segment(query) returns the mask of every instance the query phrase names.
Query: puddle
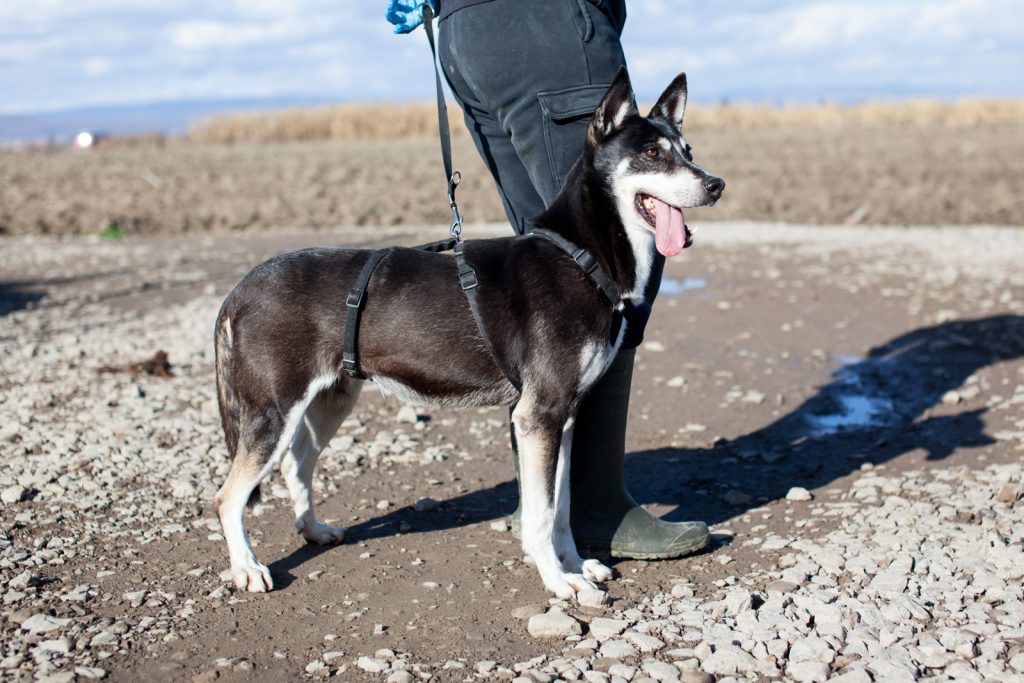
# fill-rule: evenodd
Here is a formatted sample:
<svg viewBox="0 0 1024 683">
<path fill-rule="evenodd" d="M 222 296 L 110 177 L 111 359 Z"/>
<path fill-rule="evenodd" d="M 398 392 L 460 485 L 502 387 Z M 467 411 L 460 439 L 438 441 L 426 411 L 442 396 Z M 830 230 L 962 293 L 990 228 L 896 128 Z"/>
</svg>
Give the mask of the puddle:
<svg viewBox="0 0 1024 683">
<path fill-rule="evenodd" d="M 816 435 L 831 434 L 874 427 L 885 424 L 891 416 L 893 408 L 892 400 L 872 395 L 859 375 L 856 365 L 865 359 L 852 356 L 844 356 L 836 355 L 835 357 L 845 369 L 841 371 L 844 375 L 835 381 L 829 391 L 829 398 L 835 410 L 804 416 Z"/>
<path fill-rule="evenodd" d="M 688 292 L 701 290 L 707 288 L 708 284 L 704 278 L 685 278 L 681 280 L 669 277 L 664 277 L 660 283 L 659 292 L 660 295 L 676 295 Z"/>
</svg>

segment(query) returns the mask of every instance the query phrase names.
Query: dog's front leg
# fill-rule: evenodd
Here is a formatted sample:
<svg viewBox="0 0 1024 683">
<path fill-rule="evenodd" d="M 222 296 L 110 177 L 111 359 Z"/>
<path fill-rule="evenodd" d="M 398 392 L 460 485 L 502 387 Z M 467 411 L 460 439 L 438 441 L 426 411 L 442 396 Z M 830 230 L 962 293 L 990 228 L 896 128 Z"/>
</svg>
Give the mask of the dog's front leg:
<svg viewBox="0 0 1024 683">
<path fill-rule="evenodd" d="M 534 560 L 546 588 L 562 599 L 572 599 L 578 591 L 597 587 L 578 571 L 567 571 L 564 563 L 567 558 L 566 543 L 572 544 L 571 531 L 568 527 L 568 465 L 560 462 L 559 454 L 567 426 L 571 435 L 571 425 L 567 413 L 543 403 L 525 393 L 513 412 L 513 418 L 520 459 L 522 502 L 522 545 L 524 552 Z M 572 546 L 572 556 L 579 562 L 579 556 Z M 559 477 L 560 470 L 565 472 L 564 477 Z M 559 488 L 565 488 L 559 496 Z"/>
<path fill-rule="evenodd" d="M 554 544 L 556 551 L 565 571 L 571 574 L 581 574 L 590 581 L 603 582 L 610 580 L 613 575 L 611 570 L 596 559 L 583 560 L 579 554 L 572 534 L 570 522 L 570 488 L 571 456 L 575 419 L 570 417 L 563 430 L 556 468 Z"/>
</svg>

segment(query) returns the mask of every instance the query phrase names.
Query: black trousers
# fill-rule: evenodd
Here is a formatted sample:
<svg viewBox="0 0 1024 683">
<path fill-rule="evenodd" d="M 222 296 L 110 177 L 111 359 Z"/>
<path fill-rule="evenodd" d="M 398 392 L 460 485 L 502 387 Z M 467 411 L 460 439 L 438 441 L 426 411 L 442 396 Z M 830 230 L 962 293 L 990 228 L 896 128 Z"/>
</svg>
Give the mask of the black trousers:
<svg viewBox="0 0 1024 683">
<path fill-rule="evenodd" d="M 439 28 L 439 57 L 448 83 L 464 114 L 465 122 L 498 187 L 509 222 L 520 235 L 524 233 L 529 219 L 542 213 L 556 196 L 582 149 L 587 125 L 619 67 L 625 64 L 620 38 L 626 11 L 622 0 L 492 0 L 465 6 L 449 13 L 443 0 Z M 626 308 L 627 329 L 623 348 L 639 346 L 660 281 L 665 258 L 658 254 L 643 304 Z"/>
</svg>

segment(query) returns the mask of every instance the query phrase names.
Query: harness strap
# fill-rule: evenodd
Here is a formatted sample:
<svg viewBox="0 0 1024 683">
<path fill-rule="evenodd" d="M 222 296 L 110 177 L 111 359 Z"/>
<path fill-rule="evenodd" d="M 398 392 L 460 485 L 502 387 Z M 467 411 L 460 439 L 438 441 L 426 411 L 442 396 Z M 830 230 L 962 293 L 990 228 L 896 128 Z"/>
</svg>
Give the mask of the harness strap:
<svg viewBox="0 0 1024 683">
<path fill-rule="evenodd" d="M 364 375 L 358 370 L 358 355 L 357 351 L 359 322 L 368 284 L 376 267 L 380 261 L 393 251 L 394 247 L 373 251 L 348 294 L 346 300 L 347 311 L 343 347 L 343 357 L 342 368 L 350 376 L 357 379 L 365 379 Z"/>
<path fill-rule="evenodd" d="M 368 285 L 374 271 L 381 261 L 397 248 L 389 247 L 372 252 L 348 294 L 346 300 L 347 311 L 343 344 L 342 369 L 350 376 L 357 379 L 366 379 L 358 367 L 358 334 L 361 314 L 364 304 Z M 453 249 L 457 241 L 453 238 L 415 246 L 415 249 L 430 252 L 444 252 Z"/>
<path fill-rule="evenodd" d="M 479 283 L 475 269 L 466 260 L 464 251 L 466 242 L 458 241 L 454 247 L 454 251 L 460 284 L 465 293 L 478 329 L 489 353 L 504 375 L 517 390 L 521 388 L 521 380 L 517 372 L 504 362 L 503 358 L 499 355 L 488 333 L 482 318 L 477 297 L 477 290 Z"/>
<path fill-rule="evenodd" d="M 595 257 L 587 250 L 576 245 L 559 234 L 534 225 L 528 234 L 536 234 L 544 236 L 569 255 L 579 266 L 597 285 L 611 304 L 616 307 L 622 302 L 615 283 L 603 270 Z"/>
</svg>

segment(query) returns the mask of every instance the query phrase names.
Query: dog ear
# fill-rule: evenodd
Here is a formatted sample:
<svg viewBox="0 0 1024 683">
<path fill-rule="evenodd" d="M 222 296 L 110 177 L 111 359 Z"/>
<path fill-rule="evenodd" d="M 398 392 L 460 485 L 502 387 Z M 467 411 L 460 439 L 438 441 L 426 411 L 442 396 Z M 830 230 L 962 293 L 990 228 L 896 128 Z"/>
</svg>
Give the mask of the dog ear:
<svg viewBox="0 0 1024 683">
<path fill-rule="evenodd" d="M 591 142 L 597 142 L 621 127 L 624 121 L 629 117 L 638 114 L 636 103 L 627 71 L 623 65 L 618 71 L 613 81 L 596 110 L 588 128 L 588 137 Z"/>
<path fill-rule="evenodd" d="M 662 118 L 673 124 L 682 135 L 683 125 L 683 117 L 687 100 L 687 81 L 685 73 L 681 73 L 674 79 L 662 94 L 650 112 L 648 118 Z"/>
</svg>

